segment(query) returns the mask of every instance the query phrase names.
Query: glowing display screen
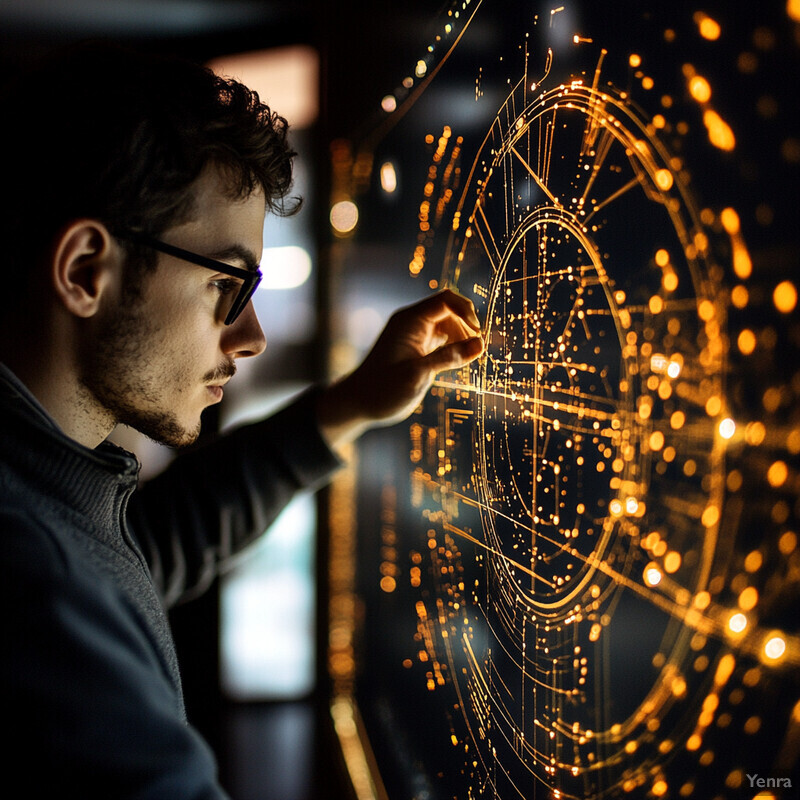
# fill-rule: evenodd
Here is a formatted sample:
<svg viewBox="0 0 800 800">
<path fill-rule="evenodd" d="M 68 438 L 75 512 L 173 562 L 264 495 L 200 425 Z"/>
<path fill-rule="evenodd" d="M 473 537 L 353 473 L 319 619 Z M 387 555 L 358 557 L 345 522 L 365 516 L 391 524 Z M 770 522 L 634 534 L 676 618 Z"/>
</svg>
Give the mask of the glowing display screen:
<svg viewBox="0 0 800 800">
<path fill-rule="evenodd" d="M 366 439 L 353 472 L 340 486 L 333 524 L 331 669 L 339 709 L 355 709 L 382 783 L 389 798 L 751 797 L 770 786 L 775 798 L 796 775 L 800 751 L 798 495 L 800 436 L 796 262 L 800 253 L 796 217 L 800 141 L 789 74 L 799 74 L 800 10 L 792 3 L 741 14 L 684 4 L 570 3 L 539 8 L 484 2 L 453 5 L 413 79 L 382 108 L 401 117 L 373 147 L 374 180 L 355 201 L 362 210 L 351 251 L 389 234 L 386 219 L 400 216 L 399 186 L 405 186 L 407 227 L 394 228 L 395 286 L 416 296 L 447 285 L 476 305 L 487 349 L 478 362 L 441 376 L 409 422 Z"/>
</svg>

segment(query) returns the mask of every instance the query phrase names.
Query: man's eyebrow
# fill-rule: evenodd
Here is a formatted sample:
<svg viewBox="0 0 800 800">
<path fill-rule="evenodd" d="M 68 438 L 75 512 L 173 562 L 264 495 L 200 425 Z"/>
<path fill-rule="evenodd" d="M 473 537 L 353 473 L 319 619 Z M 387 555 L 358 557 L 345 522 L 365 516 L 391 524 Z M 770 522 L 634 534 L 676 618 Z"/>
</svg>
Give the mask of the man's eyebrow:
<svg viewBox="0 0 800 800">
<path fill-rule="evenodd" d="M 208 257 L 220 261 L 239 261 L 246 269 L 254 272 L 259 269 L 260 261 L 252 251 L 241 245 L 231 245 L 231 246 L 210 254 Z"/>
</svg>

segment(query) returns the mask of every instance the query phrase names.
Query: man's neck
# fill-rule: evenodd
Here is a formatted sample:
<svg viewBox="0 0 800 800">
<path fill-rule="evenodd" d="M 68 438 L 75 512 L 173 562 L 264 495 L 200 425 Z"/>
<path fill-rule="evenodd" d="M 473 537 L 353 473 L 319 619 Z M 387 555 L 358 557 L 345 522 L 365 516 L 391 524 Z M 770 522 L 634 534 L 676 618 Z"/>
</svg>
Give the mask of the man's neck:
<svg viewBox="0 0 800 800">
<path fill-rule="evenodd" d="M 109 413 L 99 405 L 79 380 L 77 371 L 72 364 L 72 359 L 62 353 L 54 353 L 52 349 L 42 348 L 34 357 L 25 348 L 3 349 L 0 359 L 27 388 L 64 433 L 84 446 L 93 449 L 106 439 L 115 426 L 115 421 Z"/>
</svg>

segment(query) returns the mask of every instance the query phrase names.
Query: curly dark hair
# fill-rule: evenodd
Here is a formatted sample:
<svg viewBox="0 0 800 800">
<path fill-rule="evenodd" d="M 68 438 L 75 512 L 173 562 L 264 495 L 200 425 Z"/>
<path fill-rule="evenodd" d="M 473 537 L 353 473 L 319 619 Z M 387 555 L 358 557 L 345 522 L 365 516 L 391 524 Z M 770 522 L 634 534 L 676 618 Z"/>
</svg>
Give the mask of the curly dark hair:
<svg viewBox="0 0 800 800">
<path fill-rule="evenodd" d="M 263 188 L 269 210 L 280 215 L 295 213 L 301 200 L 287 197 L 292 183 L 292 150 L 287 142 L 288 124 L 259 99 L 257 94 L 235 80 L 223 79 L 199 64 L 178 58 L 141 53 L 107 43 L 92 42 L 71 47 L 51 57 L 8 87 L 1 98 L 4 121 L 0 135 L 0 183 L 4 187 L 8 210 L 0 215 L 5 267 L 26 266 L 46 253 L 61 227 L 82 216 L 101 220 L 114 235 L 131 230 L 156 236 L 189 215 L 192 198 L 188 190 L 206 165 L 214 162 L 230 179 L 231 198 L 247 197 L 257 186 Z M 153 263 L 152 255 L 131 252 L 132 262 Z"/>
</svg>

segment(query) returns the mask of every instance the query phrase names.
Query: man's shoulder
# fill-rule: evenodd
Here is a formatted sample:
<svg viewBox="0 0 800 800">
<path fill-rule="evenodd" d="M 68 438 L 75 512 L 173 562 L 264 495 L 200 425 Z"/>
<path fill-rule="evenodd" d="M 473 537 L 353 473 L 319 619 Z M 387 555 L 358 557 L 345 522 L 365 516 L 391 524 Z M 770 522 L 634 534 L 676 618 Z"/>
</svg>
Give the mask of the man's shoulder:
<svg viewBox="0 0 800 800">
<path fill-rule="evenodd" d="M 70 556 L 64 543 L 54 527 L 47 524 L 46 517 L 33 511 L 30 505 L 22 504 L 18 498 L 4 498 L 0 505 L 0 570 L 15 579 L 30 579 L 33 574 L 54 578 L 58 575 L 64 575 L 69 569 Z"/>
</svg>

